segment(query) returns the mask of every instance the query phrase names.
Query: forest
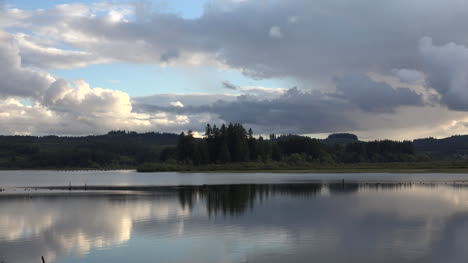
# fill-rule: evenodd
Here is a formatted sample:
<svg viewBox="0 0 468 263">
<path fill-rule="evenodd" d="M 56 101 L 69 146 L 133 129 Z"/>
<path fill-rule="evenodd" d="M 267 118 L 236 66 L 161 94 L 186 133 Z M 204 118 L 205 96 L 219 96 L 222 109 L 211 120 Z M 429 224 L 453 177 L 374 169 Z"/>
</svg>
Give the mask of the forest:
<svg viewBox="0 0 468 263">
<path fill-rule="evenodd" d="M 271 169 L 288 169 L 302 167 L 307 168 L 325 166 L 332 166 L 338 164 L 369 163 L 414 162 L 428 160 L 429 156 L 422 154 L 416 154 L 412 141 L 394 141 L 388 140 L 364 142 L 358 140 L 357 136 L 350 134 L 333 134 L 324 140 L 316 139 L 305 136 L 286 134 L 280 135 L 270 134 L 267 139 L 262 136 L 255 136 L 251 128 L 247 130 L 240 124 L 224 124 L 219 127 L 207 124 L 203 138 L 195 138 L 191 131 L 180 133 L 177 146 L 165 148 L 161 155 L 160 164 L 149 164 L 139 167 L 139 171 L 152 171 L 189 170 L 194 167 L 203 167 L 209 170 L 213 168 L 240 169 L 256 167 Z"/>
<path fill-rule="evenodd" d="M 159 154 L 163 148 L 169 145 L 176 145 L 178 137 L 176 134 L 160 133 L 145 133 L 139 134 L 135 132 L 117 131 L 112 131 L 105 135 L 78 137 L 69 137 L 47 136 L 42 137 L 30 136 L 0 136 L 0 169 L 73 169 L 77 168 L 84 169 L 90 168 L 97 169 L 109 169 L 134 168 L 144 163 L 159 161 Z"/>
<path fill-rule="evenodd" d="M 444 139 L 429 138 L 412 141 L 393 141 L 389 140 L 369 141 L 360 141 L 356 135 L 347 133 L 337 133 L 329 135 L 327 139 L 317 139 L 306 136 L 287 134 L 262 136 L 254 133 L 252 129 L 246 129 L 242 124 L 224 124 L 220 126 L 207 124 L 202 138 L 198 138 L 190 131 L 179 134 L 148 132 L 150 133 L 139 133 L 126 131 L 112 131 L 104 135 L 79 137 L 37 136 L 0 136 L 0 169 L 137 169 L 141 171 L 222 170 L 303 170 L 327 167 L 337 168 L 342 167 L 393 167 L 396 163 L 403 167 L 424 167 L 428 162 L 451 161 L 458 167 L 464 167 L 468 154 L 468 136 L 456 136 Z"/>
<path fill-rule="evenodd" d="M 223 125 L 219 127 L 207 125 L 204 138 L 196 139 L 190 131 L 186 134 L 180 133 L 175 152 L 175 158 L 179 163 L 197 165 L 215 163 L 245 162 L 258 161 L 265 162 L 269 160 L 278 161 L 285 161 L 291 163 L 307 162 L 326 163 L 384 162 L 403 162 L 416 160 L 415 152 L 412 142 L 408 141 L 401 142 L 388 140 L 367 142 L 358 142 L 356 136 L 354 142 L 341 145 L 336 143 L 330 144 L 317 139 L 304 136 L 292 135 L 279 135 L 271 134 L 267 140 L 262 137 L 255 138 L 252 129 L 247 130 L 240 124 Z M 353 135 L 343 134 L 339 135 L 333 134 L 329 139 L 348 138 L 354 139 Z"/>
</svg>

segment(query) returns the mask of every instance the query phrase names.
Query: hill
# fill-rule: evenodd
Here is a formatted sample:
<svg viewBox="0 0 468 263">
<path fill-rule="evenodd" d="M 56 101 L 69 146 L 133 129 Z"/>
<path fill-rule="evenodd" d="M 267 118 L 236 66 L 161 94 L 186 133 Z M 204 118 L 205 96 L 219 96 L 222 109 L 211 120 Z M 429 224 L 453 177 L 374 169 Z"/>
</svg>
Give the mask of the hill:
<svg viewBox="0 0 468 263">
<path fill-rule="evenodd" d="M 84 169 L 88 168 L 103 169 L 134 168 L 149 163 L 221 164 L 241 162 L 260 162 L 267 163 L 271 161 L 287 164 L 289 168 L 301 164 L 322 165 L 360 163 L 415 162 L 427 161 L 468 160 L 468 135 L 450 137 L 442 139 L 428 138 L 402 142 L 385 140 L 368 142 L 360 141 L 356 135 L 347 133 L 332 134 L 323 140 L 297 135 L 270 136 L 270 140 L 261 138 L 255 138 L 240 125 L 223 126 L 210 128 L 212 134 L 204 139 L 200 139 L 169 133 L 142 133 L 119 131 L 112 131 L 104 135 L 76 137 L 42 136 L 0 136 L 0 169 Z"/>
<path fill-rule="evenodd" d="M 322 141 L 328 144 L 336 144 L 343 145 L 359 141 L 357 136 L 353 134 L 347 133 L 333 133 L 335 134 L 331 134 L 325 139 Z"/>
<path fill-rule="evenodd" d="M 457 135 L 446 138 L 441 139 L 431 138 L 417 139 L 413 141 L 414 147 L 417 152 L 422 152 L 426 153 L 430 155 L 432 159 L 441 160 L 463 160 L 468 159 L 468 135 Z"/>
<path fill-rule="evenodd" d="M 112 131 L 105 135 L 78 137 L 69 137 L 47 136 L 42 137 L 30 136 L 0 136 L 0 168 L 5 169 L 41 169 L 52 168 L 56 169 L 67 168 L 119 168 L 134 167 L 143 163 L 159 160 L 159 155 L 162 149 L 169 145 L 176 145 L 179 135 L 166 133 L 145 133 L 139 134 L 134 132 L 116 131 Z"/>
</svg>

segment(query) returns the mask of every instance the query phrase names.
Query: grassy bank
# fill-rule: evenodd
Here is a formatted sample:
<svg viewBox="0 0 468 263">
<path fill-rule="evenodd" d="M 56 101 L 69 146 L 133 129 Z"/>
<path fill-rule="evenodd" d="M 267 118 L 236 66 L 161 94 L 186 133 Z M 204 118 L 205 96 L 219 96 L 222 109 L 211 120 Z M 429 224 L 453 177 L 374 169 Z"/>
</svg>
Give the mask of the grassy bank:
<svg viewBox="0 0 468 263">
<path fill-rule="evenodd" d="M 464 161 L 453 161 L 449 162 L 429 162 L 407 163 L 367 163 L 345 164 L 324 165 L 311 163 L 290 164 L 282 162 L 270 162 L 266 163 L 258 162 L 220 164 L 202 165 L 198 166 L 173 163 L 156 163 L 143 165 L 137 168 L 137 172 L 168 172 L 172 171 L 177 172 L 247 172 L 294 173 L 372 173 L 376 172 L 383 173 L 387 172 L 392 173 L 449 173 L 468 173 L 468 162 Z"/>
<path fill-rule="evenodd" d="M 16 166 L 12 167 L 0 167 L 0 171 L 113 171 L 130 170 L 134 170 L 138 167 L 134 166 L 104 166 L 76 167 L 65 167 L 59 166 L 55 167 L 51 166 L 45 167 L 27 167 Z"/>
</svg>

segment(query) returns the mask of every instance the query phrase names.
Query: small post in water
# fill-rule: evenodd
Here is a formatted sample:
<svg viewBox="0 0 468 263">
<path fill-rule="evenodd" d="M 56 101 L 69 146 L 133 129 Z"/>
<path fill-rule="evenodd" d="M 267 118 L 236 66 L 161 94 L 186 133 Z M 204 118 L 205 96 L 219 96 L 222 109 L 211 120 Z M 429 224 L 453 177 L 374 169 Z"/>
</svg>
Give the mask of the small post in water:
<svg viewBox="0 0 468 263">
<path fill-rule="evenodd" d="M 45 260 L 43 256 L 41 256 L 42 262 L 43 263 L 45 263 Z"/>
</svg>

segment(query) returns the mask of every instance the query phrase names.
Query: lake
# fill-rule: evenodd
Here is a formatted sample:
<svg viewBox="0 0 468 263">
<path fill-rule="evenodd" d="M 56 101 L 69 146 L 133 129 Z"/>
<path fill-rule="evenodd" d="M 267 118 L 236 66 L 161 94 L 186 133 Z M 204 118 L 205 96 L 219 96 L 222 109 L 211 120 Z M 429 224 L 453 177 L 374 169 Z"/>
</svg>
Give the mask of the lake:
<svg viewBox="0 0 468 263">
<path fill-rule="evenodd" d="M 111 171 L 103 172 L 1 171 L 0 176 L 0 187 L 6 189 L 0 193 L 0 262 L 12 263 L 41 262 L 41 255 L 48 262 L 189 262 L 194 263 L 227 262 L 465 262 L 468 257 L 468 188 L 463 182 L 468 176 L 459 174 L 304 174 L 164 173 L 138 174 L 132 171 Z M 58 186 L 67 187 L 70 183 L 74 186 L 115 186 L 115 190 L 49 190 Z"/>
</svg>

